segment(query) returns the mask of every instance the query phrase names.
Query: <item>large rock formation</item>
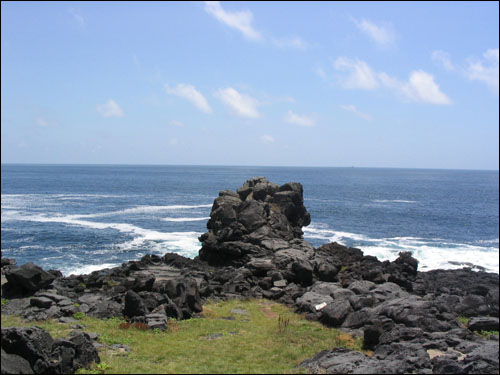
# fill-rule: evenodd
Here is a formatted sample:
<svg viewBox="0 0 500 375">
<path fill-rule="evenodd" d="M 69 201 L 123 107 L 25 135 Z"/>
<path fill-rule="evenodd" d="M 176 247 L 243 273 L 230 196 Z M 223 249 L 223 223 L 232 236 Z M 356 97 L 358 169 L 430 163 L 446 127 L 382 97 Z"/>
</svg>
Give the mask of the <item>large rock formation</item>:
<svg viewBox="0 0 500 375">
<path fill-rule="evenodd" d="M 92 362 L 98 363 L 101 361 L 97 351 L 92 342 L 89 335 L 83 332 L 79 333 L 68 339 L 60 339 L 54 340 L 48 332 L 38 327 L 24 328 L 12 327 L 10 328 L 2 328 L 1 333 L 2 362 L 1 369 L 1 374 L 67 374 L 72 373 L 81 368 L 89 368 Z"/>
<path fill-rule="evenodd" d="M 290 248 L 301 249 L 305 246 L 306 250 L 312 248 L 302 241 L 302 227 L 310 224 L 310 216 L 303 204 L 303 189 L 301 184 L 292 182 L 279 186 L 263 177 L 254 177 L 246 182 L 237 192 L 227 190 L 219 192 L 219 197 L 215 199 L 207 226 L 209 231 L 200 237 L 203 246 L 199 253 L 200 259 L 212 265 L 243 265 L 249 262 L 253 258 L 260 258 L 282 249 Z"/>
</svg>

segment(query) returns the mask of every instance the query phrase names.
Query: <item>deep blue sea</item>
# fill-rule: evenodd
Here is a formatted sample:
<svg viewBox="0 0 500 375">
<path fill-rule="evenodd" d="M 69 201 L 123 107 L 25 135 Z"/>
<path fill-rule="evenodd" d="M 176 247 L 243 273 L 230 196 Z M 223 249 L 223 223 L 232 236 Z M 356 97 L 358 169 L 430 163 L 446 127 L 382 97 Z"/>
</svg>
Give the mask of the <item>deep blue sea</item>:
<svg viewBox="0 0 500 375">
<path fill-rule="evenodd" d="M 19 265 L 31 261 L 47 269 L 61 269 L 65 275 L 85 273 L 137 259 L 148 253 L 160 254 L 174 252 L 191 257 L 196 256 L 200 247 L 197 237 L 205 231 L 212 204 L 220 190 L 235 190 L 252 176 L 263 176 L 279 184 L 292 181 L 303 183 L 305 204 L 312 217 L 312 223 L 304 229 L 305 238 L 315 246 L 332 241 L 361 248 L 365 254 L 377 256 L 381 260 L 394 260 L 400 251 L 411 251 L 420 262 L 419 270 L 459 268 L 469 263 L 499 273 L 499 173 L 494 171 L 346 168 L 182 166 L 26 165 L 1 164 L 1 256 L 15 258 Z"/>
</svg>

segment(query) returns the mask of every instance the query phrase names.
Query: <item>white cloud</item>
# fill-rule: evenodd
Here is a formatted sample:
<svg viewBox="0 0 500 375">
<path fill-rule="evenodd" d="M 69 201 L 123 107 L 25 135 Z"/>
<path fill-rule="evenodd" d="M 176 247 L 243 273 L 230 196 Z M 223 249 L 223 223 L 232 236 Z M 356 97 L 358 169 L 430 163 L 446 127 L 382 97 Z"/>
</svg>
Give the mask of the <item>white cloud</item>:
<svg viewBox="0 0 500 375">
<path fill-rule="evenodd" d="M 49 121 L 42 117 L 38 117 L 36 120 L 36 123 L 40 126 L 45 127 L 49 125 Z"/>
<path fill-rule="evenodd" d="M 450 59 L 450 57 L 448 53 L 444 51 L 440 50 L 437 50 L 432 52 L 432 60 L 437 63 L 443 66 L 446 70 L 451 71 L 455 70 L 455 68 Z"/>
<path fill-rule="evenodd" d="M 169 141 L 169 143 L 171 146 L 175 146 L 179 144 L 179 140 L 175 137 L 173 139 L 172 137 Z"/>
<path fill-rule="evenodd" d="M 466 76 L 471 80 L 476 80 L 485 83 L 491 90 L 497 94 L 499 93 L 499 49 L 489 49 L 483 54 L 484 60 L 477 60 L 479 59 L 470 60 L 466 72 Z"/>
<path fill-rule="evenodd" d="M 383 26 L 382 25 L 378 25 L 370 21 L 363 19 L 360 21 L 352 18 L 352 20 L 361 32 L 362 32 L 375 42 L 381 45 L 388 45 L 394 42 L 395 38 L 395 34 L 391 25 L 387 24 Z"/>
<path fill-rule="evenodd" d="M 318 67 L 314 69 L 315 74 L 321 78 L 325 80 L 327 79 L 327 75 L 325 71 L 320 67 Z"/>
<path fill-rule="evenodd" d="M 174 87 L 170 87 L 167 83 L 164 87 L 166 92 L 173 95 L 183 98 L 189 101 L 202 111 L 206 113 L 212 113 L 212 110 L 204 96 L 192 85 L 188 84 L 180 83 Z"/>
<path fill-rule="evenodd" d="M 372 117 L 369 115 L 360 111 L 353 105 L 340 105 L 340 108 L 347 111 L 357 114 L 360 117 L 368 121 L 372 120 Z"/>
<path fill-rule="evenodd" d="M 303 50 L 307 48 L 308 45 L 302 38 L 294 36 L 296 37 L 280 38 L 272 38 L 272 43 L 276 46 L 281 49 L 290 49 L 290 48 Z"/>
<path fill-rule="evenodd" d="M 284 120 L 288 123 L 290 123 L 302 126 L 310 127 L 315 125 L 315 119 L 310 116 L 302 115 L 297 114 L 290 110 L 289 110 L 285 116 Z"/>
<path fill-rule="evenodd" d="M 275 142 L 274 138 L 271 135 L 265 134 L 261 136 L 260 139 L 261 142 L 266 144 L 273 143 Z"/>
<path fill-rule="evenodd" d="M 71 8 L 70 7 L 69 12 L 73 17 L 81 28 L 85 28 L 86 25 L 85 22 L 84 18 L 80 10 L 79 9 Z"/>
<path fill-rule="evenodd" d="M 473 58 L 469 58 L 467 61 L 467 65 L 455 65 L 452 63 L 448 53 L 440 50 L 432 52 L 432 59 L 437 63 L 445 68 L 446 70 L 456 72 L 472 81 L 479 81 L 485 83 L 492 91 L 498 95 L 499 91 L 499 48 L 495 49 L 489 49 L 483 53 L 483 59 Z"/>
<path fill-rule="evenodd" d="M 271 44 L 281 49 L 296 49 L 303 50 L 308 47 L 308 43 L 298 36 L 294 36 L 279 38 L 274 37 L 270 35 L 264 35 L 253 27 L 253 13 L 248 10 L 232 12 L 224 9 L 219 1 L 205 1 L 205 11 L 214 17 L 220 22 L 242 33 L 246 39 L 253 41 L 263 41 Z"/>
<path fill-rule="evenodd" d="M 347 72 L 347 74 L 338 78 L 345 89 L 352 89 L 373 90 L 377 88 L 381 85 L 391 89 L 406 99 L 412 101 L 424 102 L 441 105 L 451 104 L 450 98 L 440 90 L 439 85 L 434 81 L 434 77 L 430 74 L 421 70 L 411 71 L 408 81 L 401 81 L 391 76 L 384 72 L 377 73 L 365 62 L 358 59 L 351 59 L 344 57 L 338 57 L 333 64 L 336 70 Z"/>
<path fill-rule="evenodd" d="M 434 77 L 430 74 L 421 70 L 413 71 L 410 74 L 409 80 L 406 82 L 401 81 L 383 72 L 378 75 L 381 83 L 386 87 L 391 89 L 408 100 L 412 101 L 429 103 L 439 105 L 448 105 L 452 103 L 451 99 L 441 91 L 438 84 L 434 81 Z"/>
<path fill-rule="evenodd" d="M 333 65 L 336 70 L 344 72 L 348 72 L 348 76 L 341 77 L 341 83 L 344 88 L 351 89 L 373 90 L 379 86 L 374 72 L 366 62 L 357 59 L 353 60 L 345 57 L 338 57 L 335 61 Z"/>
<path fill-rule="evenodd" d="M 226 105 L 232 109 L 236 115 L 243 117 L 254 118 L 261 117 L 257 109 L 259 102 L 255 99 L 247 95 L 239 93 L 238 91 L 231 87 L 227 87 L 229 88 L 220 89 L 213 94 Z"/>
<path fill-rule="evenodd" d="M 169 123 L 170 125 L 178 127 L 184 127 L 184 125 L 181 121 L 175 120 L 171 120 Z"/>
<path fill-rule="evenodd" d="M 230 12 L 223 9 L 219 1 L 205 1 L 205 10 L 219 21 L 230 27 L 242 32 L 245 37 L 251 40 L 257 40 L 261 39 L 261 35 L 258 31 L 253 28 L 252 24 L 253 16 L 252 12 L 246 10 L 244 11 Z"/>
<path fill-rule="evenodd" d="M 114 100 L 110 99 L 105 104 L 97 105 L 96 110 L 104 117 L 122 117 L 124 114 L 123 110 L 120 107 Z"/>
</svg>

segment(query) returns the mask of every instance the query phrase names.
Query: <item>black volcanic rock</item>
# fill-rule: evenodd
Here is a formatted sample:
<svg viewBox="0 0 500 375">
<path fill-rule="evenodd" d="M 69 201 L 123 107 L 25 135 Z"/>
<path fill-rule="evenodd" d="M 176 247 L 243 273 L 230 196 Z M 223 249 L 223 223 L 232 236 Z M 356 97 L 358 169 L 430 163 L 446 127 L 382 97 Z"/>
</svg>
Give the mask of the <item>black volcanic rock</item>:
<svg viewBox="0 0 500 375">
<path fill-rule="evenodd" d="M 70 338 L 69 340 L 61 339 L 54 340 L 48 332 L 38 327 L 23 328 L 15 327 L 1 329 L 1 341 L 2 351 L 1 374 L 8 374 L 22 373 L 29 374 L 63 374 L 72 373 L 81 368 L 88 368 L 92 362 L 99 363 L 100 359 L 97 351 L 87 333 L 82 332 Z"/>
<path fill-rule="evenodd" d="M 270 182 L 265 177 L 254 177 L 246 182 L 237 192 L 229 191 L 220 191 L 219 197 L 215 199 L 207 226 L 209 231 L 201 236 L 202 248 L 199 253 L 200 259 L 214 265 L 243 265 L 252 259 L 272 254 L 274 249 L 268 247 L 273 239 L 290 242 L 295 239 L 302 240 L 302 227 L 310 224 L 310 216 L 303 203 L 303 189 L 301 184 L 292 182 L 280 186 Z M 284 248 L 294 246 L 285 244 Z"/>
<path fill-rule="evenodd" d="M 50 285 L 56 278 L 55 274 L 44 271 L 42 268 L 30 262 L 16 268 L 14 268 L 4 274 L 10 287 L 6 291 L 9 296 L 17 294 L 24 295 L 28 295 L 33 293 Z"/>
</svg>

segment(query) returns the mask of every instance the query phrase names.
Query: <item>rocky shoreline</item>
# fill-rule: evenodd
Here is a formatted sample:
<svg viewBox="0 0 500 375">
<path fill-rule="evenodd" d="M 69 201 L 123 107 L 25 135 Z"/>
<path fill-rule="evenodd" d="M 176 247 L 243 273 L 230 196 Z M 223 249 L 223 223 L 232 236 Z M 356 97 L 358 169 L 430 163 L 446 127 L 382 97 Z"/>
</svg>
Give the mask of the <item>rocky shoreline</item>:
<svg viewBox="0 0 500 375">
<path fill-rule="evenodd" d="M 394 262 L 380 262 L 376 257 L 363 255 L 361 250 L 330 242 L 316 249 L 303 239 L 302 227 L 310 224 L 310 216 L 303 204 L 303 189 L 300 183 L 275 184 L 262 177 L 249 179 L 238 191 L 221 191 L 215 200 L 207 226 L 208 232 L 200 236 L 202 247 L 197 258 L 191 259 L 170 253 L 162 257 L 150 255 L 115 268 L 96 271 L 91 274 L 65 277 L 58 271 L 45 271 L 31 263 L 18 267 L 12 259 L 2 258 L 2 297 L 10 300 L 2 309 L 2 314 L 17 314 L 30 322 L 52 318 L 68 321 L 76 312 L 99 318 L 125 317 L 132 322 L 140 322 L 152 329 L 166 330 L 169 318 L 186 319 L 200 314 L 206 300 L 237 298 L 267 298 L 289 305 L 312 320 L 364 337 L 364 346 L 374 352 L 372 356 L 342 348 L 323 351 L 299 365 L 313 372 L 328 373 L 499 373 L 499 334 L 481 337 L 473 331 L 499 331 L 499 275 L 465 269 L 418 272 L 418 260 L 403 252 Z M 99 359 L 90 335 L 84 333 L 69 340 L 53 340 L 35 329 L 2 328 L 2 373 L 20 373 L 19 368 L 36 373 L 69 373 Z M 458 320 L 458 316 L 470 318 L 466 328 Z"/>
</svg>

